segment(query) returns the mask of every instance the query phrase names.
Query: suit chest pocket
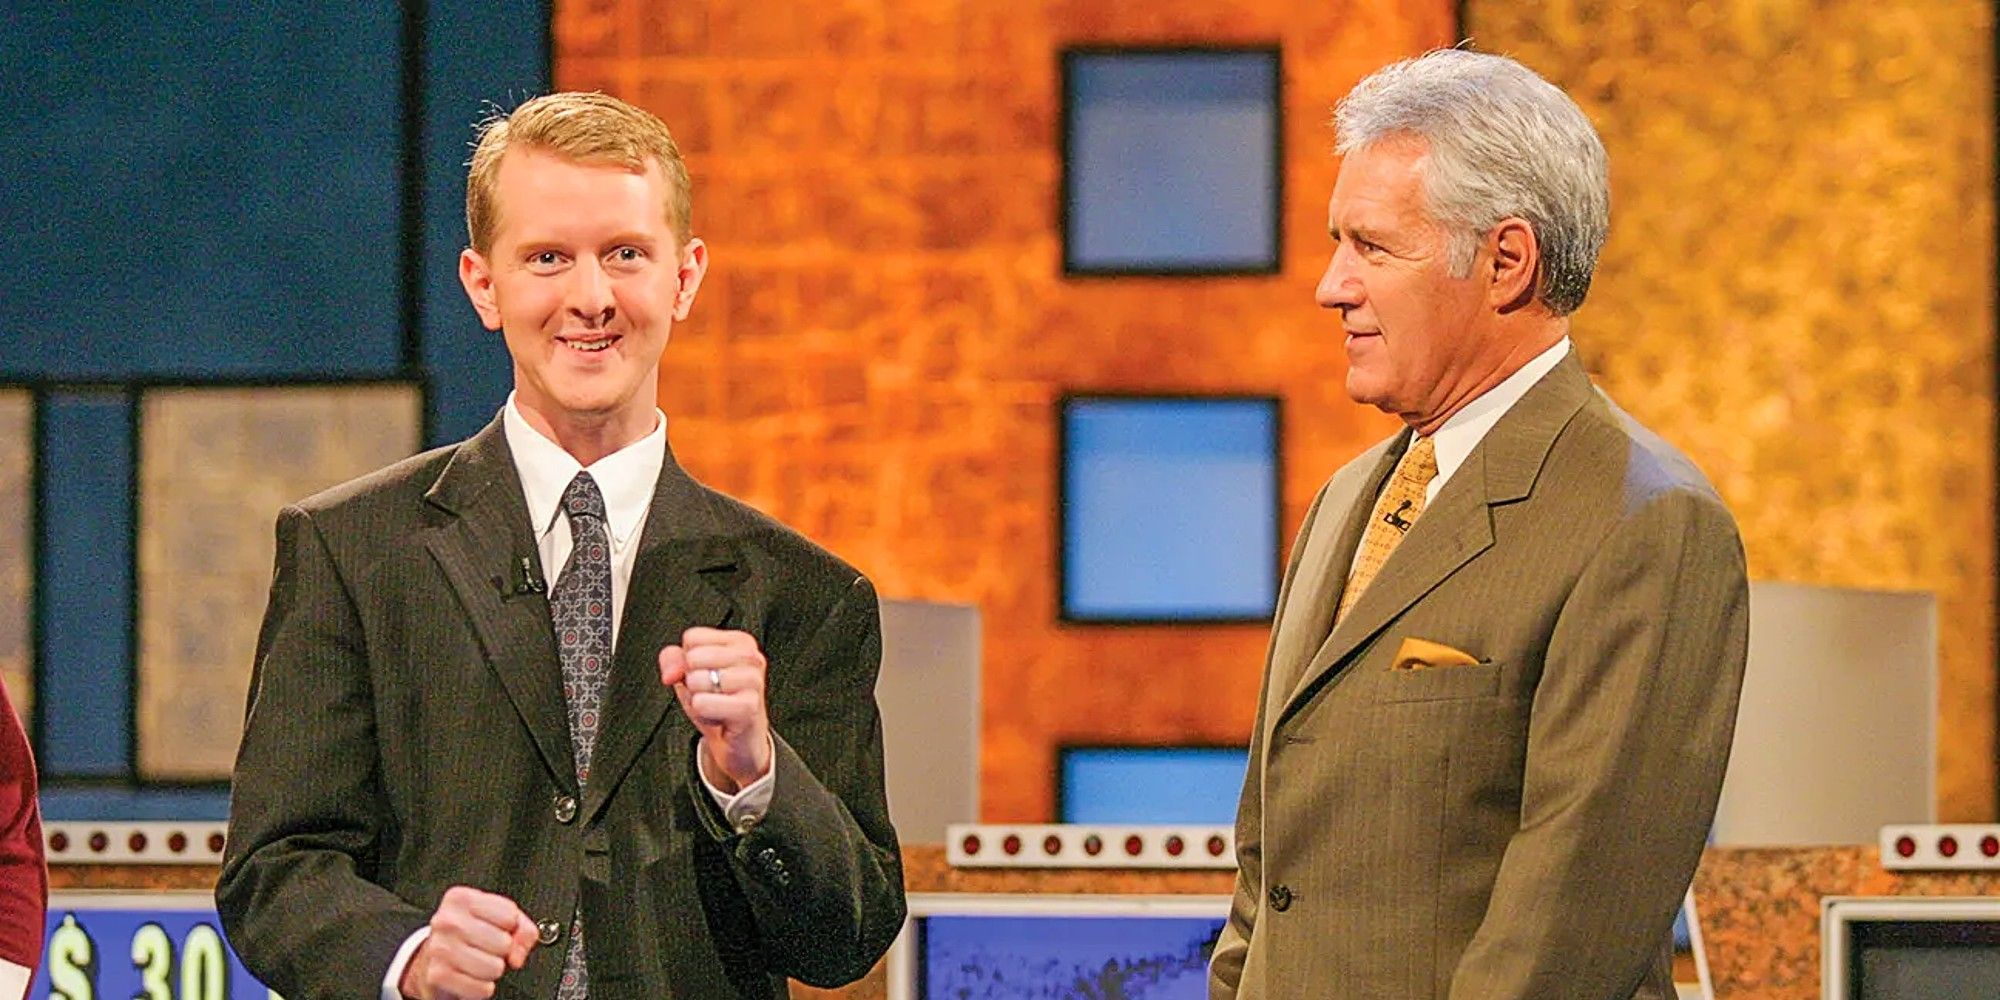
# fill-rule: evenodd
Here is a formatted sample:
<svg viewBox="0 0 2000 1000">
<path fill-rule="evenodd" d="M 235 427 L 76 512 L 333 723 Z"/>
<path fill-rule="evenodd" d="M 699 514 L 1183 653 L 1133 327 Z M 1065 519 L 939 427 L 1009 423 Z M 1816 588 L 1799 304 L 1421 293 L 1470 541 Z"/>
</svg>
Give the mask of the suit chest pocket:
<svg viewBox="0 0 2000 1000">
<path fill-rule="evenodd" d="M 1448 701 L 1501 697 L 1505 690 L 1506 667 L 1494 661 L 1474 664 L 1432 667 L 1414 670 L 1390 670 L 1377 668 L 1371 687 L 1375 702 L 1391 704 Z"/>
</svg>

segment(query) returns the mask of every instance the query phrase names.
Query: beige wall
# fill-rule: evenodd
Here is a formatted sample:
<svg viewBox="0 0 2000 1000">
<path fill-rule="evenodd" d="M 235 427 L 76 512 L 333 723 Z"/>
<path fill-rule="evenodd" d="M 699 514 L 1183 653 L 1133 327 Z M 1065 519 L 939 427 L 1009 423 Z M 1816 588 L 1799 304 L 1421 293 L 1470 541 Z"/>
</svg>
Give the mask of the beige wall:
<svg viewBox="0 0 2000 1000">
<path fill-rule="evenodd" d="M 143 393 L 139 453 L 137 745 L 138 774 L 148 780 L 227 778 L 235 759 L 259 626 L 269 593 L 275 549 L 273 522 L 281 506 L 413 454 L 421 442 L 422 399 L 411 384 L 366 384 L 349 386 L 155 389 Z"/>
<path fill-rule="evenodd" d="M 31 661 L 33 545 L 32 528 L 33 401 L 31 392 L 21 389 L 0 390 L 0 680 L 13 707 L 27 726 L 33 726 Z"/>
</svg>

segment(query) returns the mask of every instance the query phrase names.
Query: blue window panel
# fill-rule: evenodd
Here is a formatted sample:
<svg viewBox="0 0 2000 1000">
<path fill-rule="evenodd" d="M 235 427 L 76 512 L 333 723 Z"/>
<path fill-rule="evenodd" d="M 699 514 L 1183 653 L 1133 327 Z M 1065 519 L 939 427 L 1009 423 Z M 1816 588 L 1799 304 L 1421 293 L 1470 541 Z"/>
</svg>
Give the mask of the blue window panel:
<svg viewBox="0 0 2000 1000">
<path fill-rule="evenodd" d="M 930 916 L 921 921 L 921 1000 L 969 997 L 1144 997 L 1153 1000 L 1206 1000 L 1207 964 L 1225 920 L 1197 917 L 1082 916 Z"/>
<path fill-rule="evenodd" d="M 39 766 L 50 777 L 123 777 L 129 772 L 131 731 L 133 462 L 130 394 L 120 391 L 55 391 L 44 395 L 39 413 L 37 579 L 41 593 L 37 622 L 37 686 Z"/>
<path fill-rule="evenodd" d="M 222 821 L 228 818 L 229 794 L 226 788 L 179 787 L 127 788 L 76 786 L 58 786 L 41 788 L 39 798 L 44 820 L 55 822 L 198 821 Z"/>
<path fill-rule="evenodd" d="M 1070 271 L 1275 271 L 1278 266 L 1280 200 L 1279 157 L 1278 56 L 1275 51 L 1203 51 L 1156 53 L 1140 52 L 1069 53 L 1066 78 L 1065 264 Z"/>
<path fill-rule="evenodd" d="M 432 409 L 427 446 L 468 438 L 494 417 L 512 385 L 512 366 L 500 335 L 483 329 L 457 278 L 457 260 L 468 241 L 465 220 L 466 166 L 475 125 L 494 110 L 492 101 L 507 111 L 517 102 L 551 90 L 548 60 L 550 13 L 548 0 L 430 0 L 426 16 L 425 119 L 423 127 L 423 235 L 420 267 L 423 360 L 430 375 L 429 398 Z"/>
<path fill-rule="evenodd" d="M 1253 620 L 1267 618 L 1274 609 L 1278 579 L 1278 403 L 1269 399 L 1163 399 L 1103 397 L 1068 400 L 1064 411 L 1063 618 L 1075 621 Z"/>
<path fill-rule="evenodd" d="M 0 186 L 0 208 L 14 247 L 35 265 L 16 269 L 0 302 L 0 368 L 13 376 L 55 378 L 389 374 L 401 367 L 399 5 L 362 0 L 281 0 L 249 6 L 228 0 L 172 4 L 53 3 L 11 5 L 0 40 L 0 154 L 11 182 Z"/>
<path fill-rule="evenodd" d="M 1248 763 L 1247 750 L 1239 748 L 1183 747 L 1065 748 L 1060 753 L 1060 822 L 1111 824 L 1233 824 Z"/>
</svg>

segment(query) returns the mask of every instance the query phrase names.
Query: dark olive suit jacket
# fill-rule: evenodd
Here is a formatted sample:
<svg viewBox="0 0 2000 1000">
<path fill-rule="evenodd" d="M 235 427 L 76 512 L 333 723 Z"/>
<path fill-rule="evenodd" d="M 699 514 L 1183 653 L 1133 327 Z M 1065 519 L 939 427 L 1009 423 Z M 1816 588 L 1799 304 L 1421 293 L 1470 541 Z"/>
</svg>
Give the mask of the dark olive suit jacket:
<svg viewBox="0 0 2000 1000">
<path fill-rule="evenodd" d="M 1373 501 L 1410 439 L 1403 432 L 1341 469 L 1322 490 L 1296 542 L 1276 617 L 1237 830 L 1240 871 L 1235 904 L 1211 965 L 1211 997 L 1499 1000 L 1666 1000 L 1674 995 L 1668 970 L 1671 922 L 1707 838 L 1730 745 L 1747 644 L 1747 588 L 1742 548 L 1732 517 L 1694 466 L 1598 394 L 1572 354 L 1510 408 L 1445 485 L 1344 619 L 1332 620 Z"/>
<path fill-rule="evenodd" d="M 289 998 L 377 997 L 394 953 L 456 883 L 507 895 L 562 936 L 579 904 L 585 917 L 593 1000 L 785 996 L 785 976 L 828 986 L 863 976 L 897 935 L 905 912 L 899 852 L 885 804 L 879 719 L 872 695 L 881 653 L 877 597 L 857 571 L 767 517 L 692 480 L 668 453 L 635 557 L 589 787 L 578 789 L 547 598 L 515 586 L 519 560 L 536 552 L 518 477 L 498 419 L 469 441 L 426 453 L 288 508 L 278 516 L 276 574 L 262 631 L 217 900 L 228 936 L 256 976 Z M 769 662 L 767 702 L 776 739 L 775 796 L 763 820 L 744 836 L 731 831 L 696 776 L 696 730 L 657 677 L 656 652 L 696 624 L 741 629 L 757 636 Z M 558 938 L 500 981 L 499 997 L 553 998 L 567 939 Z"/>
</svg>

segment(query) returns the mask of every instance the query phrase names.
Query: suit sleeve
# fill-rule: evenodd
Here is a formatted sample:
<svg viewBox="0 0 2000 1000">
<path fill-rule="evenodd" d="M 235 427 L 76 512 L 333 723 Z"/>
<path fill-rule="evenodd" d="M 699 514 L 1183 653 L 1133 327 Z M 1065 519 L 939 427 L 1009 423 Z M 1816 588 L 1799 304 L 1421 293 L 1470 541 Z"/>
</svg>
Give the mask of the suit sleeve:
<svg viewBox="0 0 2000 1000">
<path fill-rule="evenodd" d="M 770 969 L 826 989 L 859 980 L 874 966 L 901 930 L 906 910 L 899 846 L 889 819 L 884 782 L 881 722 L 873 694 L 882 654 L 877 596 L 866 578 L 855 578 L 834 608 L 786 663 L 773 664 L 774 796 L 762 818 L 744 835 L 729 828 L 696 774 L 687 782 L 710 834 L 727 846 L 731 865 L 751 912 Z"/>
<path fill-rule="evenodd" d="M 1240 989 L 1250 941 L 1262 903 L 1263 887 L 1261 844 L 1262 820 L 1262 774 L 1267 710 L 1274 666 L 1267 653 L 1254 725 L 1251 733 L 1246 774 L 1234 831 L 1237 878 L 1228 920 L 1220 934 L 1210 962 L 1208 982 L 1210 1000 L 1234 1000 Z M 1315 497 L 1298 532 L 1278 599 L 1278 613 L 1274 618 L 1271 641 L 1274 645 L 1286 603 L 1322 503 L 1330 488 L 1330 481 Z"/>
<path fill-rule="evenodd" d="M 286 996 L 379 998 L 382 975 L 403 943 L 429 916 L 374 882 L 392 832 L 383 828 L 390 815 L 378 774 L 372 689 L 357 608 L 317 526 L 305 512 L 289 507 L 278 520 L 276 572 L 258 647 L 244 734 L 234 776 L 227 846 L 216 892 L 218 910 L 229 939 L 254 975 Z"/>
<path fill-rule="evenodd" d="M 1520 826 L 1504 853 L 1485 918 L 1457 966 L 1449 995 L 1456 1000 L 1628 996 L 1658 960 L 1712 823 L 1729 752 L 1747 648 L 1747 586 L 1743 550 L 1732 518 L 1713 496 L 1684 491 L 1660 495 L 1621 523 L 1586 567 L 1559 615 L 1534 696 L 1528 732 Z"/>
</svg>

